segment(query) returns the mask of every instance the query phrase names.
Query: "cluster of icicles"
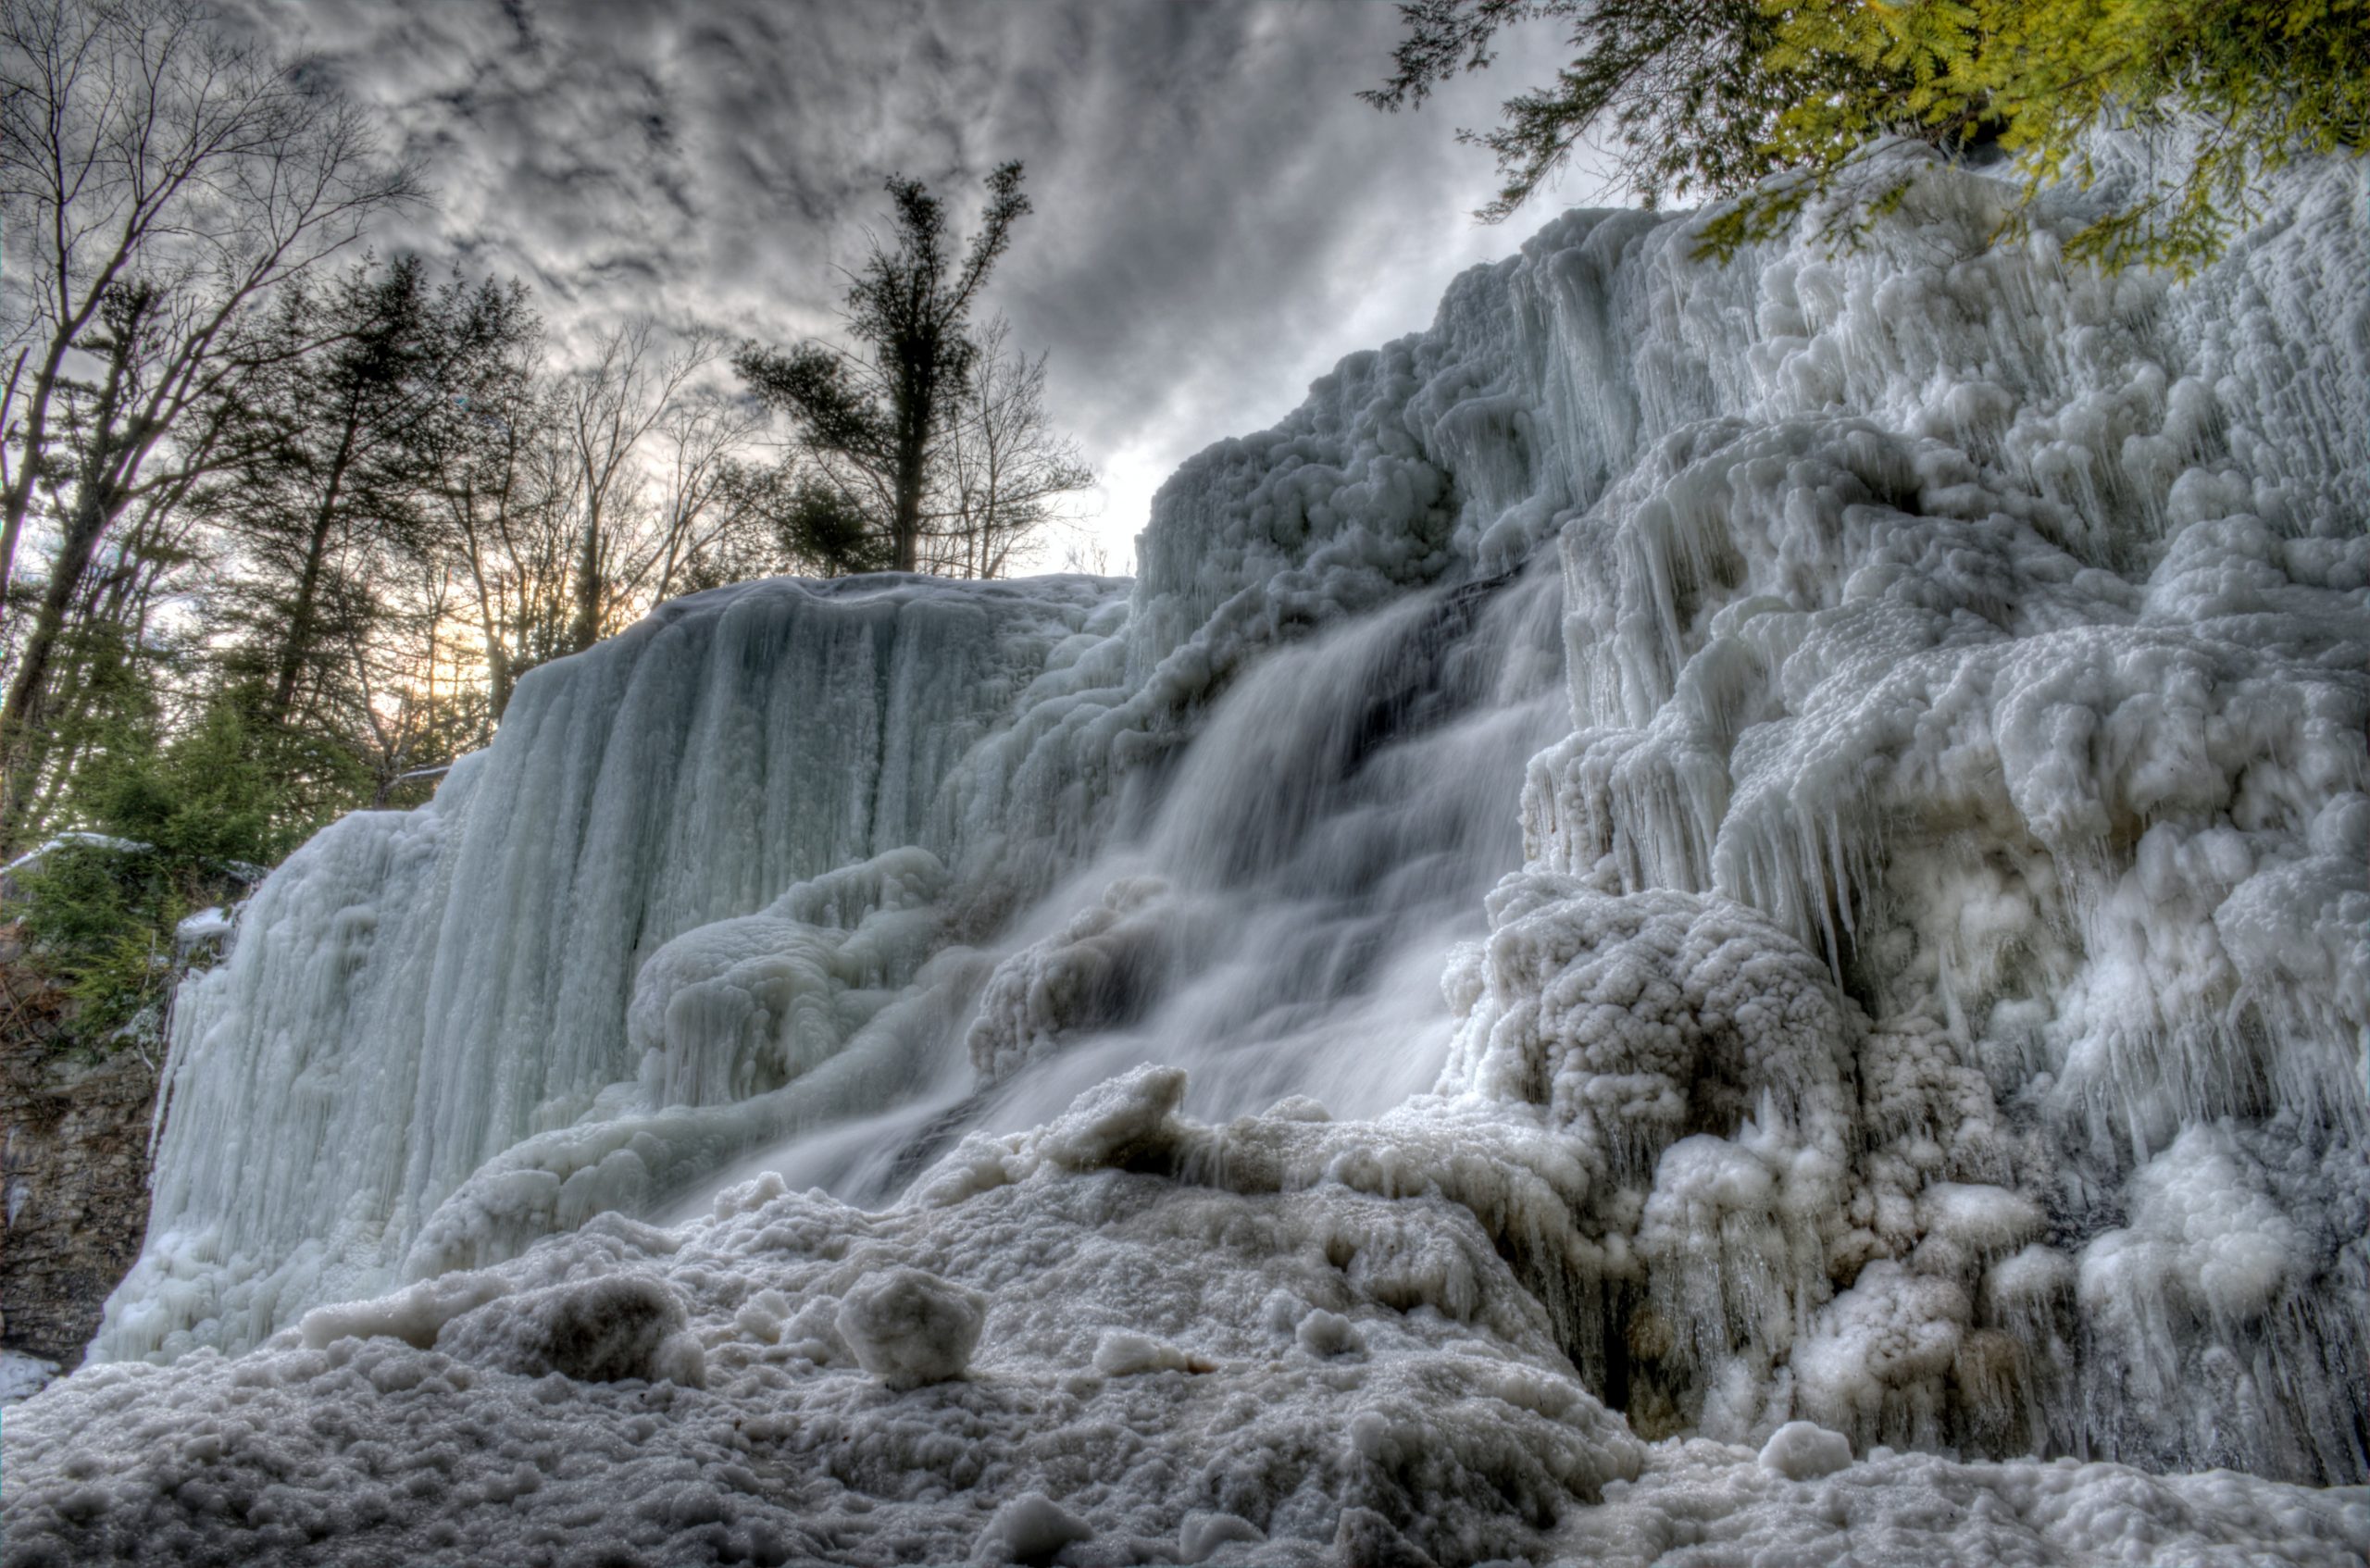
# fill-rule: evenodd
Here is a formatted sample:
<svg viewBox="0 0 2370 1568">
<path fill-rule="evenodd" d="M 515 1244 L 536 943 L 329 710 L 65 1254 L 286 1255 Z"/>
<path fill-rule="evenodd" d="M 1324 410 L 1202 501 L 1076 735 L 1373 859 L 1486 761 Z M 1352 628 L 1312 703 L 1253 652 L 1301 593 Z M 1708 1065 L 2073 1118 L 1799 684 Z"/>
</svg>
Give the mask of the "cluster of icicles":
<svg viewBox="0 0 2370 1568">
<path fill-rule="evenodd" d="M 300 852 L 249 904 L 231 954 L 181 996 L 148 1251 L 110 1308 L 101 1358 L 251 1346 L 315 1306 L 502 1258 L 611 1208 L 659 1216 L 750 1164 L 881 1201 L 968 1128 L 1034 1126 L 1091 1084 L 1149 1061 L 1186 1068 L 1196 1131 L 1157 1163 L 1215 1185 L 1440 1192 L 1471 1209 L 1549 1310 L 1581 1379 L 1640 1432 L 1756 1440 L 1795 1417 L 1877 1442 L 2362 1481 L 2370 1397 L 2370 272 L 2357 175 L 2316 167 L 2288 178 L 2276 218 L 2190 284 L 2062 268 L 2045 210 L 2028 241 L 1990 247 L 2001 188 L 1939 168 L 1863 249 L 1775 243 L 1724 266 L 1694 257 L 1687 218 L 1576 213 L 1452 290 L 1432 330 L 1345 362 L 1284 425 L 1189 463 L 1157 502 L 1136 582 L 760 584 L 693 599 L 525 682 L 497 741 L 418 813 L 354 817 Z"/>
</svg>

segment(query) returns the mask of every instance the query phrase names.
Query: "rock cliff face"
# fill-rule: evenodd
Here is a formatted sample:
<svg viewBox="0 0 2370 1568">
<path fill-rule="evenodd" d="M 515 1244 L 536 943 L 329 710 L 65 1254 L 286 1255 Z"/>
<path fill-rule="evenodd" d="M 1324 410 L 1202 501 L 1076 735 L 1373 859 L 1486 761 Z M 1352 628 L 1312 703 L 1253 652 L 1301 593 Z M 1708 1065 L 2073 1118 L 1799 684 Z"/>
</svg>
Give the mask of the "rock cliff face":
<svg viewBox="0 0 2370 1568">
<path fill-rule="evenodd" d="M 10 960 L 13 944 L 0 945 L 0 1348 L 72 1366 L 96 1329 L 106 1300 L 139 1253 L 146 1226 L 149 1133 L 157 1081 L 154 1065 L 129 1052 L 96 1062 L 59 1054 L 51 1036 L 56 1001 Z"/>
</svg>

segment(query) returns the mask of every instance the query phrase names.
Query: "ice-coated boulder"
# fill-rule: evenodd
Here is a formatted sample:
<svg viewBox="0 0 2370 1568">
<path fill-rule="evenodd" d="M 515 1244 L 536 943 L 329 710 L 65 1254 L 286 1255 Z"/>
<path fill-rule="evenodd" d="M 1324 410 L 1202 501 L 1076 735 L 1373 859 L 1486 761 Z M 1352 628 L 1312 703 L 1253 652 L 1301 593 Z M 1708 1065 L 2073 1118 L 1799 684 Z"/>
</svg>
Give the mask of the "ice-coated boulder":
<svg viewBox="0 0 2370 1568">
<path fill-rule="evenodd" d="M 1851 1443 L 1841 1434 L 1806 1421 L 1792 1421 L 1778 1428 L 1762 1447 L 1758 1458 L 1762 1467 L 1796 1481 L 1813 1480 L 1847 1468 L 1852 1462 Z"/>
<path fill-rule="evenodd" d="M 951 1284 L 919 1269 L 901 1266 L 866 1276 L 843 1296 L 835 1317 L 837 1330 L 863 1368 L 891 1388 L 906 1389 L 963 1376 L 985 1323 L 985 1299 L 976 1292 Z"/>
<path fill-rule="evenodd" d="M 669 1380 L 693 1388 L 705 1383 L 705 1360 L 700 1343 L 687 1334 L 683 1300 L 665 1280 L 643 1273 L 604 1276 L 502 1295 L 446 1323 L 434 1339 L 435 1350 L 462 1361 L 530 1378 L 555 1373 L 578 1381 Z"/>
</svg>

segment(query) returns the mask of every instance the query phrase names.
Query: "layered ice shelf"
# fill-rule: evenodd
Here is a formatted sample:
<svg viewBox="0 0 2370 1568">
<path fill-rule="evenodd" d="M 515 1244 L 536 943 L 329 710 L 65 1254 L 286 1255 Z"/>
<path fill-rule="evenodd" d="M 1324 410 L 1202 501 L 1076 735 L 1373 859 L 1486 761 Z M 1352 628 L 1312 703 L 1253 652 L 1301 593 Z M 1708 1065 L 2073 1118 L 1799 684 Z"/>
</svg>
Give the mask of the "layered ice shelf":
<svg viewBox="0 0 2370 1568">
<path fill-rule="evenodd" d="M 2359 166 L 2306 164 L 2283 174 L 2267 218 L 2194 282 L 2066 269 L 2054 251 L 2079 202 L 2045 196 L 2027 238 L 1994 244 L 2010 188 L 1937 164 L 1857 251 L 1790 237 L 1720 264 L 1694 257 L 1691 218 L 1577 212 L 1453 288 L 1432 330 L 1346 361 L 1284 425 L 1200 455 L 1158 497 L 1134 581 L 767 583 L 700 597 L 526 681 L 496 742 L 419 813 L 350 818 L 280 869 L 178 1005 L 149 1243 L 83 1373 L 9 1412 L 9 1562 L 265 1555 L 557 1562 L 605 1547 L 647 1561 L 1700 1562 L 1877 1549 L 1882 1561 L 2360 1562 L 2370 1542 L 2370 225 Z"/>
</svg>

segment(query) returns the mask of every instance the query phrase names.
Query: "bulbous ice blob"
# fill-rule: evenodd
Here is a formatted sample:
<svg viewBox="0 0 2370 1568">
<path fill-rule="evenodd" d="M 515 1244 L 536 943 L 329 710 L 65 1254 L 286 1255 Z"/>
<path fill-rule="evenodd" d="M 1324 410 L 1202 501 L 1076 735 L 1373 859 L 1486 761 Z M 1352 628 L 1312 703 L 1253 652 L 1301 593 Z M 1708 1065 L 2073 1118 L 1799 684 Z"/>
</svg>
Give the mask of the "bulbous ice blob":
<svg viewBox="0 0 2370 1568">
<path fill-rule="evenodd" d="M 681 1297 L 662 1279 L 649 1274 L 621 1274 L 503 1294 L 445 1324 L 435 1337 L 434 1349 L 463 1362 L 530 1378 L 555 1373 L 576 1381 L 668 1380 L 692 1388 L 705 1385 L 705 1357 L 698 1340 L 686 1335 L 687 1316 Z"/>
<path fill-rule="evenodd" d="M 1852 1447 L 1848 1437 L 1808 1421 L 1793 1421 L 1779 1426 L 1760 1449 L 1758 1462 L 1765 1468 L 1796 1481 L 1813 1480 L 1847 1468 L 1852 1462 Z"/>
<path fill-rule="evenodd" d="M 917 1268 L 903 1267 L 866 1276 L 842 1297 L 835 1320 L 836 1328 L 862 1367 L 892 1389 L 907 1389 L 963 1376 L 985 1323 L 985 1300 L 979 1293 L 950 1284 Z"/>
</svg>

